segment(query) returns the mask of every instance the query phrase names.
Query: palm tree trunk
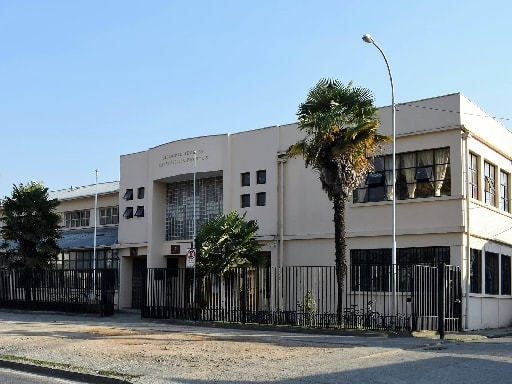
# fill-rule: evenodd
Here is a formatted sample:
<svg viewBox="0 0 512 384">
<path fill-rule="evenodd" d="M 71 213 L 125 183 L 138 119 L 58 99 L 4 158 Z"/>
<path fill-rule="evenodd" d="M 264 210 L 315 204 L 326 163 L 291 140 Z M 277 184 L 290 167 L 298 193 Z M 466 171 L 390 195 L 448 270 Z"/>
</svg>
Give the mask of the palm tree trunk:
<svg viewBox="0 0 512 384">
<path fill-rule="evenodd" d="M 341 196 L 333 196 L 334 221 L 335 247 L 335 262 L 337 286 L 337 321 L 338 325 L 342 325 L 342 318 L 343 298 L 344 286 L 347 268 L 346 261 L 346 250 L 345 227 L 345 203 Z"/>
</svg>

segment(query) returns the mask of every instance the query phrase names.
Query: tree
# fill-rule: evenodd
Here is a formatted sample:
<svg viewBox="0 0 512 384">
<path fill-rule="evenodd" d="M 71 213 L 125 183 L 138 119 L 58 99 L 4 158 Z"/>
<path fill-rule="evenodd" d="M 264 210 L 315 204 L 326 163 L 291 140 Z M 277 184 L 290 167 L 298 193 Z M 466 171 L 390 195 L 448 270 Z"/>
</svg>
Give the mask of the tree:
<svg viewBox="0 0 512 384">
<path fill-rule="evenodd" d="M 61 236 L 59 226 L 61 218 L 55 211 L 59 203 L 57 199 L 49 199 L 48 190 L 42 183 L 32 182 L 25 185 L 13 185 L 12 197 L 5 197 L 2 202 L 2 215 L 0 219 L 4 224 L 0 229 L 0 234 L 4 241 L 2 246 L 5 250 L 5 256 L 10 266 L 16 267 L 39 268 L 49 268 L 51 260 L 55 259 L 60 251 L 56 240 Z"/>
<path fill-rule="evenodd" d="M 261 246 L 254 237 L 259 228 L 256 220 L 245 220 L 246 212 L 241 217 L 235 210 L 227 214 L 221 214 L 200 226 L 196 239 L 197 255 L 196 266 L 201 274 L 222 274 L 233 268 L 239 267 L 258 266 L 263 264 L 264 260 L 260 251 Z"/>
<path fill-rule="evenodd" d="M 371 157 L 375 156 L 383 143 L 391 139 L 378 133 L 379 122 L 372 92 L 365 88 L 353 87 L 351 81 L 347 86 L 335 79 L 322 79 L 309 91 L 306 101 L 300 105 L 297 113 L 299 128 L 306 137 L 288 148 L 288 154 L 292 157 L 299 155 L 303 156 L 306 167 L 310 167 L 318 172 L 322 188 L 333 203 L 335 243 L 335 263 L 338 291 L 337 315 L 339 324 L 341 321 L 343 289 L 346 273 L 345 204 L 353 191 L 372 168 Z"/>
</svg>

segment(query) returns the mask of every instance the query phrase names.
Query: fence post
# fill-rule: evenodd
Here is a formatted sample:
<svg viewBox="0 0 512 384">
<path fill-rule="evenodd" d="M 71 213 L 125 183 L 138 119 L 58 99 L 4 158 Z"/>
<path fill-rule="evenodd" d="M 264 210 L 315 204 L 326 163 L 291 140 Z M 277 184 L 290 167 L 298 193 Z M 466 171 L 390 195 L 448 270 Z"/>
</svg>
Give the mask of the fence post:
<svg viewBox="0 0 512 384">
<path fill-rule="evenodd" d="M 444 339 L 445 335 L 445 319 L 446 297 L 446 291 L 445 287 L 446 283 L 446 269 L 444 263 L 440 263 L 438 267 L 438 331 L 440 339 Z"/>
</svg>

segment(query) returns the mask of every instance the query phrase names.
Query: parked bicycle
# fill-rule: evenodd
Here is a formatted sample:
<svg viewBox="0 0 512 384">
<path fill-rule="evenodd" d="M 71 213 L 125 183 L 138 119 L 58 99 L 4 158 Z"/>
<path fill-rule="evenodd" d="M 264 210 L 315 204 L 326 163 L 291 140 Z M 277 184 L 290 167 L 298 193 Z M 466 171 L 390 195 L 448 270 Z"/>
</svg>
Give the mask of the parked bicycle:
<svg viewBox="0 0 512 384">
<path fill-rule="evenodd" d="M 364 326 L 367 328 L 381 328 L 383 325 L 383 318 L 379 312 L 373 310 L 374 301 L 370 300 L 369 302 L 368 300 L 366 311 L 364 315 Z"/>
<path fill-rule="evenodd" d="M 352 304 L 349 308 L 345 308 L 344 310 L 343 321 L 345 328 L 356 328 L 360 326 L 360 322 L 361 316 L 360 310 L 357 308 L 357 304 Z"/>
</svg>

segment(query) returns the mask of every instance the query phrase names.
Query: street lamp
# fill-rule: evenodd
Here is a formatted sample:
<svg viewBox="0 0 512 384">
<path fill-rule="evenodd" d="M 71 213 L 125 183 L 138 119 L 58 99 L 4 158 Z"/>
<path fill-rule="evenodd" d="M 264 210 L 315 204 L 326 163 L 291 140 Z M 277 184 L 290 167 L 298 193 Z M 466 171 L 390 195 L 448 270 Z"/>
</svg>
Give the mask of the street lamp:
<svg viewBox="0 0 512 384">
<path fill-rule="evenodd" d="M 396 255 L 396 197 L 395 193 L 396 173 L 396 141 L 395 118 L 396 111 L 394 97 L 394 88 L 392 74 L 386 55 L 381 48 L 373 39 L 370 34 L 365 34 L 362 38 L 364 42 L 372 44 L 378 49 L 385 61 L 388 71 L 391 86 L 392 106 L 392 173 L 392 229 L 392 261 L 391 259 L 392 267 L 392 312 L 393 316 L 397 316 L 397 301 L 396 278 L 397 274 Z"/>
</svg>

